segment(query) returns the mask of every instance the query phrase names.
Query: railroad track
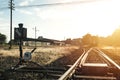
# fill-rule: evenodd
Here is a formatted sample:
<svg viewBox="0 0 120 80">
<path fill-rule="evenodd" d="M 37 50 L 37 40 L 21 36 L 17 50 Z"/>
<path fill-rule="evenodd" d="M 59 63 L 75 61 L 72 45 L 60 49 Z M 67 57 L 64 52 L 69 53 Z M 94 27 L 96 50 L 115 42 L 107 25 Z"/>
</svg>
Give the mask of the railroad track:
<svg viewBox="0 0 120 80">
<path fill-rule="evenodd" d="M 15 69 L 8 69 L 3 72 L 2 76 L 4 76 L 4 78 L 0 76 L 0 80 L 55 80 L 59 78 L 60 76 L 64 74 L 64 72 L 69 68 L 67 67 L 55 67 L 51 66 L 53 67 L 49 66 L 50 67 L 46 66 L 48 67 L 42 66 L 28 67 L 27 65 L 27 67 L 23 65 L 19 68 Z"/>
<path fill-rule="evenodd" d="M 6 73 L 12 72 L 12 75 L 17 74 L 18 74 L 17 76 L 13 78 L 14 77 L 9 77 L 9 79 L 13 79 L 16 80 L 18 79 L 18 75 L 19 77 L 20 75 L 19 80 L 120 80 L 120 69 L 119 65 L 118 65 L 111 59 L 100 50 L 96 48 L 90 48 L 90 49 L 86 51 L 84 49 L 82 55 L 79 57 L 73 65 L 69 65 L 60 67 L 41 67 L 43 66 L 35 67 L 23 67 L 19 69 L 13 70 L 12 69 L 6 70 Z M 11 73 L 9 74 L 5 74 L 5 76 L 7 76 L 11 75 Z M 22 77 L 24 76 L 26 75 L 26 77 Z"/>
<path fill-rule="evenodd" d="M 118 65 L 111 59 L 100 50 L 96 48 L 90 48 L 88 51 L 83 53 L 76 62 L 72 67 L 71 65 L 71 68 L 64 73 L 59 79 L 60 80 L 68 80 L 66 79 L 73 80 L 120 80 L 120 69 L 119 65 Z"/>
</svg>

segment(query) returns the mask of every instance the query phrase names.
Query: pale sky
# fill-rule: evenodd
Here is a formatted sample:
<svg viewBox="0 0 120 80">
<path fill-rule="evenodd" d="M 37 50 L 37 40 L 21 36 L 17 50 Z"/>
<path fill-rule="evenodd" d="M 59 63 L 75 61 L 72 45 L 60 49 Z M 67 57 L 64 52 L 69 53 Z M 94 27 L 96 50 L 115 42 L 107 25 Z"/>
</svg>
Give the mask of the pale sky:
<svg viewBox="0 0 120 80">
<path fill-rule="evenodd" d="M 45 6 L 21 8 L 15 8 L 15 11 L 13 11 L 13 36 L 14 34 L 14 27 L 18 27 L 19 22 L 20 23 L 24 23 L 24 27 L 28 29 L 28 37 L 30 38 L 34 38 L 35 33 L 33 28 L 36 26 L 38 31 L 37 32 L 37 36 L 42 36 L 46 38 L 61 40 L 63 40 L 67 38 L 79 38 L 83 36 L 88 33 L 93 34 L 91 35 L 106 36 L 111 35 L 114 30 L 119 27 L 120 27 L 120 0 L 14 0 L 15 6 L 23 6 L 36 5 L 54 3 L 60 3 L 73 2 L 74 4 L 55 5 L 53 6 Z M 1 1 L 0 5 L 0 33 L 6 34 L 9 41 L 9 38 L 10 28 L 9 23 L 10 25 L 9 9 L 1 9 L 4 7 L 8 7 L 8 1 L 10 0 L 0 0 Z"/>
</svg>

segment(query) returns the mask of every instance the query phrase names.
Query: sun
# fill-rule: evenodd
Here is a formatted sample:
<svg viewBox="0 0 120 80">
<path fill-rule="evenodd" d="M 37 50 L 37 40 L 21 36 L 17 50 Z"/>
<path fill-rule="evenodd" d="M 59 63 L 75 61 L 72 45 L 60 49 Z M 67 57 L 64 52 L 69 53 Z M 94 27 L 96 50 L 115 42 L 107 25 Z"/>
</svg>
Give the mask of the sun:
<svg viewBox="0 0 120 80">
<path fill-rule="evenodd" d="M 57 24 L 62 26 L 61 30 L 62 29 L 64 28 L 64 31 L 68 31 L 74 33 L 76 33 L 76 35 L 71 35 L 73 36 L 77 36 L 78 34 L 78 36 L 82 34 L 83 36 L 86 33 L 90 33 L 95 35 L 104 36 L 108 36 L 112 34 L 115 29 L 119 27 L 120 23 L 120 17 L 119 15 L 120 13 L 118 9 L 118 5 L 120 7 L 118 4 L 118 1 L 110 0 L 112 1 L 100 1 L 91 3 L 76 5 L 72 5 L 60 7 L 59 15 L 61 16 L 57 17 L 56 15 L 56 19 L 57 18 L 59 23 Z"/>
</svg>

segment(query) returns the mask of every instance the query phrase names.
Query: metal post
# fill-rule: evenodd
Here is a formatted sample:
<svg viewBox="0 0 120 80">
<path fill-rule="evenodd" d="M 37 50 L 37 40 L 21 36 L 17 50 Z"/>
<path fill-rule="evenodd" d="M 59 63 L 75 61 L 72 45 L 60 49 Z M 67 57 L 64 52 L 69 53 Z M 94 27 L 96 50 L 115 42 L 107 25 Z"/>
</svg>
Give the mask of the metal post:
<svg viewBox="0 0 120 80">
<path fill-rule="evenodd" d="M 20 38 L 19 48 L 20 54 L 20 61 L 19 61 L 21 65 L 22 63 L 23 56 L 22 45 L 22 39 Z"/>
<path fill-rule="evenodd" d="M 22 37 L 23 33 L 23 24 L 20 23 L 19 25 L 20 33 L 21 33 L 20 38 L 19 46 L 20 56 L 20 62 L 19 60 L 20 64 L 22 64 L 23 56 L 22 45 L 23 41 Z"/>
<path fill-rule="evenodd" d="M 36 47 L 36 26 L 35 28 L 35 49 Z"/>
<path fill-rule="evenodd" d="M 13 48 L 12 47 L 12 10 L 14 10 L 14 5 L 13 7 L 14 3 L 13 5 L 13 0 L 10 0 L 10 5 L 9 3 L 10 9 L 10 45 L 9 49 Z"/>
</svg>

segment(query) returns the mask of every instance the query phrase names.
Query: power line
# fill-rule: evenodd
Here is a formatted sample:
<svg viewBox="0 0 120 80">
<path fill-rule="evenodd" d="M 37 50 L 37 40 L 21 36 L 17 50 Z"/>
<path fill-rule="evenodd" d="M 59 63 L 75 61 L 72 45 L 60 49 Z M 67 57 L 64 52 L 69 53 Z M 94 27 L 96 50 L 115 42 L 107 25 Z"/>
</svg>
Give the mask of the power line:
<svg viewBox="0 0 120 80">
<path fill-rule="evenodd" d="M 8 0 L 0 0 L 0 8 L 5 8 L 1 6 L 8 6 L 8 3 L 5 3 L 9 1 Z"/>
<path fill-rule="evenodd" d="M 88 3 L 97 1 L 101 1 L 99 0 L 87 0 L 85 1 L 76 1 L 66 2 L 62 2 L 50 3 L 42 4 L 34 5 L 20 6 L 15 6 L 15 8 L 21 8 L 34 7 L 43 7 L 54 6 L 67 5 L 73 5 L 77 4 Z M 3 9 L 7 9 L 9 7 L 4 7 L 0 8 L 0 10 Z"/>
<path fill-rule="evenodd" d="M 1 0 L 0 3 L 0 10 L 6 10 L 10 8 L 10 4 L 10 0 Z M 7 6 L 7 7 L 3 7 L 3 6 Z M 8 3 L 9 1 L 9 5 Z M 9 7 L 8 7 L 8 6 L 9 6 Z"/>
<path fill-rule="evenodd" d="M 42 7 L 49 6 L 53 6 L 66 5 L 72 5 L 77 4 L 88 3 L 97 1 L 99 0 L 88 0 L 84 1 L 75 1 L 67 2 L 63 2 L 57 3 L 59 2 L 55 3 L 51 3 L 45 4 L 34 5 L 22 6 L 16 6 L 16 8 L 20 8 L 29 7 Z"/>
<path fill-rule="evenodd" d="M 8 0 L 0 0 L 0 4 L 5 5 L 4 4 L 6 5 L 7 3 L 6 2 L 10 1 Z M 1 6 L 2 5 L 0 5 L 0 6 Z"/>
</svg>

